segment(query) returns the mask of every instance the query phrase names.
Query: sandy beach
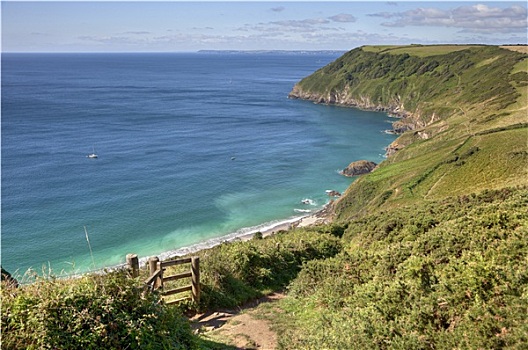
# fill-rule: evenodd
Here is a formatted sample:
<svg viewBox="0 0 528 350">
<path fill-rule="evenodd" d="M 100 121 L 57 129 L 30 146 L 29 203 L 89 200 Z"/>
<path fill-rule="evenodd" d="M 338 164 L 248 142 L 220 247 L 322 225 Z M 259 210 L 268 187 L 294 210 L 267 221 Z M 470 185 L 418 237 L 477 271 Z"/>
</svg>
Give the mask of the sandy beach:
<svg viewBox="0 0 528 350">
<path fill-rule="evenodd" d="M 263 237 L 269 236 L 283 230 L 289 230 L 289 229 L 305 227 L 316 225 L 329 223 L 331 221 L 329 215 L 329 208 L 330 204 L 327 204 L 324 208 L 314 213 L 301 218 L 291 223 L 283 223 L 268 229 L 264 231 L 262 231 Z"/>
<path fill-rule="evenodd" d="M 217 238 L 193 245 L 194 246 L 180 248 L 175 250 L 162 253 L 157 256 L 162 260 L 169 260 L 178 257 L 191 254 L 198 251 L 211 248 L 216 245 L 228 242 L 241 241 L 247 241 L 252 239 L 257 232 L 261 232 L 263 237 L 267 237 L 282 231 L 287 231 L 291 229 L 323 224 L 331 222 L 330 207 L 332 203 L 328 203 L 321 209 L 315 212 L 305 216 L 287 221 L 280 222 L 275 225 L 272 225 L 258 229 L 252 229 L 245 233 L 234 233 L 231 235 Z M 145 263 L 148 259 L 148 257 L 143 257 L 139 259 L 141 263 Z"/>
<path fill-rule="evenodd" d="M 331 204 L 330 202 L 321 209 L 309 215 L 296 219 L 292 221 L 284 222 L 279 223 L 270 227 L 260 230 L 248 232 L 248 233 L 243 235 L 237 236 L 231 239 L 225 241 L 235 241 L 239 240 L 246 241 L 252 239 L 257 232 L 261 232 L 263 237 L 267 237 L 277 233 L 281 231 L 287 231 L 295 228 L 299 228 L 322 224 L 325 224 L 331 222 L 329 208 Z"/>
</svg>

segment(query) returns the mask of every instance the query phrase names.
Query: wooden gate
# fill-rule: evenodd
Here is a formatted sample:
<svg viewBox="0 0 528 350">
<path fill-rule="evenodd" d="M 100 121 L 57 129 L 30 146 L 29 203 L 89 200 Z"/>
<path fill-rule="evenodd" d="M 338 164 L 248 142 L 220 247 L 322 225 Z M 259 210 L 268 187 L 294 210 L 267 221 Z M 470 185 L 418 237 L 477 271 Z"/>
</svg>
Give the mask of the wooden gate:
<svg viewBox="0 0 528 350">
<path fill-rule="evenodd" d="M 178 303 L 182 301 L 190 299 L 199 304 L 200 296 L 200 284 L 199 261 L 199 257 L 192 257 L 160 262 L 158 257 L 151 257 L 149 261 L 150 277 L 145 282 L 148 287 L 152 290 L 161 289 L 164 297 L 177 294 L 188 291 L 191 291 L 191 297 L 186 297 L 166 302 L 168 304 Z M 167 267 L 178 265 L 182 265 L 183 264 L 190 264 L 190 268 L 189 271 L 167 276 L 164 274 Z M 184 286 L 175 288 L 168 290 L 164 290 L 165 282 L 176 281 L 185 278 L 191 278 L 191 284 Z"/>
</svg>

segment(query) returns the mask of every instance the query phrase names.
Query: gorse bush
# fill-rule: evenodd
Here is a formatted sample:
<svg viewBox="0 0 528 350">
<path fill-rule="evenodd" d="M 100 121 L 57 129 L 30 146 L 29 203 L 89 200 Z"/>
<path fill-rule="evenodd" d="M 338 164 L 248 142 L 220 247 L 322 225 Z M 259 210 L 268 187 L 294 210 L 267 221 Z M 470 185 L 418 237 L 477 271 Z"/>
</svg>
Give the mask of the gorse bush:
<svg viewBox="0 0 528 350">
<path fill-rule="evenodd" d="M 326 232 L 324 227 L 316 230 L 303 229 L 287 232 L 281 232 L 265 239 L 261 239 L 228 243 L 217 246 L 199 253 L 201 257 L 201 276 L 203 288 L 202 301 L 202 308 L 232 307 L 259 296 L 266 292 L 283 288 L 296 276 L 304 263 L 311 260 L 328 258 L 337 254 L 341 248 L 341 243 L 338 237 Z"/>
<path fill-rule="evenodd" d="M 179 308 L 163 305 L 159 293 L 146 291 L 142 280 L 129 278 L 125 272 L 117 271 L 99 275 L 88 275 L 67 280 L 39 277 L 34 283 L 17 288 L 2 285 L 2 349 L 186 349 L 203 348 L 205 342 L 192 335 L 189 323 Z M 283 288 L 294 278 L 307 261 L 332 257 L 340 251 L 341 243 L 338 237 L 320 230 L 296 230 L 291 233 L 282 232 L 271 237 L 223 244 L 201 252 L 202 308 L 207 309 L 236 306 L 272 290 Z"/>
<path fill-rule="evenodd" d="M 282 337 L 282 347 L 286 349 L 427 349 L 480 348 L 484 349 L 521 348 L 528 343 L 528 236 L 528 188 L 484 192 L 479 195 L 466 196 L 378 213 L 350 222 L 344 236 L 347 243 L 343 252 L 323 262 L 315 261 L 307 263 L 289 288 L 293 300 L 287 301 L 286 308 L 296 315 L 297 330 L 287 330 Z"/>
<path fill-rule="evenodd" d="M 161 306 L 159 295 L 155 293 L 145 293 L 142 284 L 135 279 L 128 278 L 124 272 L 118 271 L 100 275 L 87 275 L 77 279 L 65 280 L 41 278 L 34 283 L 17 288 L 2 287 L 2 349 L 185 349 L 193 349 L 195 345 L 188 321 L 182 315 L 180 309 Z"/>
</svg>

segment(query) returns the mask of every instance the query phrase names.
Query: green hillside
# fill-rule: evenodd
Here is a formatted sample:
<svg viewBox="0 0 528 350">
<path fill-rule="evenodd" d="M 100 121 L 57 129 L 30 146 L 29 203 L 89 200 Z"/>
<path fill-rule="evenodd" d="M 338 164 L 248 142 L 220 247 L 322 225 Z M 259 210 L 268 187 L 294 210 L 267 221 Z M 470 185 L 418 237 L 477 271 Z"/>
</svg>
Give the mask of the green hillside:
<svg viewBox="0 0 528 350">
<path fill-rule="evenodd" d="M 370 214 L 360 219 L 349 221 L 343 237 L 345 247 L 340 254 L 326 260 L 308 262 L 289 287 L 289 297 L 284 303 L 285 316 L 277 315 L 277 322 L 283 349 L 522 349 L 528 342 L 528 234 L 528 189 L 506 189 L 424 203 Z"/>
<path fill-rule="evenodd" d="M 286 318 L 277 313 L 276 320 L 283 349 L 522 349 L 528 342 L 527 316 L 528 312 L 528 157 L 527 75 L 528 61 L 525 47 L 513 47 L 518 51 L 486 46 L 386 46 L 357 48 L 298 83 L 290 97 L 310 99 L 316 102 L 386 111 L 402 117 L 395 127 L 403 134 L 389 147 L 390 156 L 371 174 L 358 178 L 335 204 L 335 226 L 342 226 L 343 252 L 329 259 L 307 263 L 289 287 L 290 295 L 283 308 L 295 317 Z"/>
<path fill-rule="evenodd" d="M 387 149 L 391 155 L 373 174 L 359 179 L 336 205 L 338 216 L 343 220 L 369 212 L 381 206 L 396 206 L 426 199 L 438 199 L 448 196 L 466 194 L 488 189 L 526 184 L 528 155 L 527 151 L 528 123 L 527 111 L 528 59 L 526 54 L 494 46 L 416 46 L 397 46 L 363 47 L 350 51 L 332 63 L 299 82 L 292 91 L 291 97 L 309 99 L 317 102 L 384 111 L 402 117 L 395 124 L 394 129 L 403 134 Z"/>
</svg>

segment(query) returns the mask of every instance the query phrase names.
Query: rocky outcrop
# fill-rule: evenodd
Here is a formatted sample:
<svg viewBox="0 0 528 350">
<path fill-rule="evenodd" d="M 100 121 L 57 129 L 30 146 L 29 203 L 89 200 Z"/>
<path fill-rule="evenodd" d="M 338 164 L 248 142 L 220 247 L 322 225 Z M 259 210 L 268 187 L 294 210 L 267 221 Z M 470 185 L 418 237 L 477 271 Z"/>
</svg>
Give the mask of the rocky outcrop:
<svg viewBox="0 0 528 350">
<path fill-rule="evenodd" d="M 340 173 L 345 176 L 356 176 L 365 174 L 369 173 L 373 170 L 374 170 L 377 165 L 376 163 L 370 161 L 364 160 L 361 160 L 353 162 L 349 165 L 343 170 Z"/>
<path fill-rule="evenodd" d="M 395 153 L 401 149 L 404 148 L 404 145 L 402 145 L 397 141 L 399 140 L 394 140 L 390 145 L 385 148 L 386 154 L 387 157 L 394 154 Z"/>
<path fill-rule="evenodd" d="M 337 191 L 333 190 L 327 190 L 326 192 L 328 196 L 333 197 L 340 197 L 341 195 L 341 193 Z"/>
<path fill-rule="evenodd" d="M 404 108 L 403 104 L 397 99 L 391 102 L 390 106 L 386 106 L 374 103 L 369 96 L 352 97 L 349 93 L 350 87 L 346 86 L 340 91 L 333 91 L 322 94 L 317 92 L 307 92 L 302 89 L 299 84 L 296 84 L 288 96 L 289 98 L 296 99 L 310 100 L 316 103 L 342 105 L 340 106 L 353 107 L 368 110 L 380 111 L 387 112 L 395 116 L 403 118 L 408 115 Z"/>
<path fill-rule="evenodd" d="M 413 113 L 406 111 L 400 95 L 395 98 L 386 105 L 377 104 L 373 102 L 369 96 L 352 97 L 349 93 L 349 86 L 345 86 L 343 90 L 330 92 L 323 94 L 315 92 L 308 92 L 303 90 L 298 83 L 293 88 L 288 97 L 292 99 L 300 99 L 312 101 L 319 104 L 339 105 L 345 107 L 351 107 L 366 110 L 384 112 L 391 116 L 401 119 L 393 123 L 393 132 L 397 134 L 401 134 L 407 131 L 417 129 L 426 126 L 421 120 L 419 113 Z"/>
</svg>

